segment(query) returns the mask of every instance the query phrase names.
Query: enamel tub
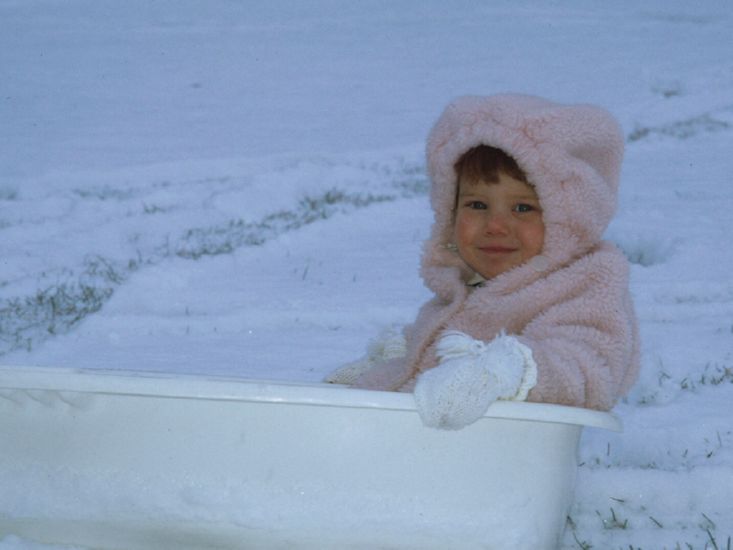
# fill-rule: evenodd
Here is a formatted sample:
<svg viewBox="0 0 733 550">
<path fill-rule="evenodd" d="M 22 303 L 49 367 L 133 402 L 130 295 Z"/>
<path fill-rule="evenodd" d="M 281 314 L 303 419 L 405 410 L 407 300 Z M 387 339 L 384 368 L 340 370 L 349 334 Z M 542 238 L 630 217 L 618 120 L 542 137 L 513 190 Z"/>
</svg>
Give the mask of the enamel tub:
<svg viewBox="0 0 733 550">
<path fill-rule="evenodd" d="M 551 549 L 557 547 L 573 497 L 579 439 L 584 427 L 620 430 L 619 421 L 609 413 L 544 404 L 497 402 L 481 420 L 463 430 L 448 432 L 423 427 L 409 394 L 354 390 L 326 384 L 297 384 L 189 376 L 0 366 L 0 540 L 10 534 L 38 542 L 124 550 L 205 548 L 282 549 Z"/>
</svg>

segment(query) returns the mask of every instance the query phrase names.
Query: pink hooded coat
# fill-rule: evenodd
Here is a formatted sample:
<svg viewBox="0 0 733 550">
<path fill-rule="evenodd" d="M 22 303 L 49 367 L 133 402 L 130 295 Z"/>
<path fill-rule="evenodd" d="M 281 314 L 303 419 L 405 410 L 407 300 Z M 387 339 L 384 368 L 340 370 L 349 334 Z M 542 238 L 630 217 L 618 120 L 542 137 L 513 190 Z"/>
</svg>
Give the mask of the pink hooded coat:
<svg viewBox="0 0 733 550">
<path fill-rule="evenodd" d="M 628 287 L 628 261 L 613 244 L 600 240 L 615 210 L 624 139 L 617 123 L 606 111 L 590 105 L 564 105 L 525 95 L 501 95 L 486 97 L 462 97 L 449 104 L 428 136 L 427 149 L 428 170 L 432 181 L 431 200 L 436 218 L 430 238 L 425 244 L 420 275 L 436 296 L 422 307 L 415 322 L 405 329 L 407 357 L 390 360 L 363 374 L 354 386 L 374 389 L 411 391 L 420 373 L 437 365 L 435 350 L 437 337 L 446 329 L 459 330 L 479 340 L 490 341 L 504 330 L 530 348 L 537 366 L 538 382 L 528 395 L 528 400 L 608 410 L 627 392 L 637 377 L 639 366 L 638 330 Z M 453 236 L 453 212 L 457 183 L 454 164 L 467 150 L 482 144 L 501 149 L 514 158 L 535 188 L 543 209 L 545 239 L 541 255 L 474 288 L 465 285 L 474 274 L 448 245 Z"/>
</svg>

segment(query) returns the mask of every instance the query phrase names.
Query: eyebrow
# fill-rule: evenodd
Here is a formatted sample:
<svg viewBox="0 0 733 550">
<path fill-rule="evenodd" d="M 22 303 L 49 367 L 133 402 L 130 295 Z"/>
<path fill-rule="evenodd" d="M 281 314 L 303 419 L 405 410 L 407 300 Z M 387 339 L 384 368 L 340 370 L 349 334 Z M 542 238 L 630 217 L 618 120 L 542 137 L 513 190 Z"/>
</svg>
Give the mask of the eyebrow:
<svg viewBox="0 0 733 550">
<path fill-rule="evenodd" d="M 512 195 L 514 198 L 526 200 L 531 200 L 540 202 L 539 201 L 539 197 L 533 194 L 534 195 L 526 194 L 520 194 L 518 195 Z"/>
<path fill-rule="evenodd" d="M 539 198 L 536 194 L 532 194 L 523 192 L 516 193 L 510 193 L 508 197 L 518 200 L 531 200 L 539 202 Z M 465 192 L 459 190 L 458 197 L 485 197 L 479 192 L 472 192 L 470 189 Z"/>
</svg>

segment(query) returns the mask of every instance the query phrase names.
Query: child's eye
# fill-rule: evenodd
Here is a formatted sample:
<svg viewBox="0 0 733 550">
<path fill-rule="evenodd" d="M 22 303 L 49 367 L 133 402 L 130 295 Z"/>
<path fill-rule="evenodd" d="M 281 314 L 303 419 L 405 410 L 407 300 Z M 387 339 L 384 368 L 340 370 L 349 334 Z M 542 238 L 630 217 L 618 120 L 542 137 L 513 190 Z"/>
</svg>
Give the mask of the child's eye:
<svg viewBox="0 0 733 550">
<path fill-rule="evenodd" d="M 487 209 L 487 204 L 481 201 L 469 201 L 466 205 L 468 208 L 476 210 L 483 210 Z"/>
<path fill-rule="evenodd" d="M 530 204 L 525 203 L 521 203 L 516 205 L 515 204 L 514 211 L 517 212 L 522 213 L 535 211 L 537 208 Z"/>
</svg>

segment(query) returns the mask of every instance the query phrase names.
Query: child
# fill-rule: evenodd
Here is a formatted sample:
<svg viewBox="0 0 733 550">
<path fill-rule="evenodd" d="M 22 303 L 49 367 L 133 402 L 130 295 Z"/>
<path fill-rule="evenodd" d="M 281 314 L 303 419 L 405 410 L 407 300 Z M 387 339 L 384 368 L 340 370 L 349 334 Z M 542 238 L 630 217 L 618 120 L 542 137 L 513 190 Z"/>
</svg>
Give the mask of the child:
<svg viewBox="0 0 733 550">
<path fill-rule="evenodd" d="M 624 142 L 619 126 L 605 110 L 587 105 L 564 105 L 525 95 L 499 95 L 487 97 L 463 97 L 449 104 L 428 137 L 427 157 L 435 222 L 422 257 L 421 277 L 436 295 L 420 309 L 416 321 L 400 334 L 391 333 L 371 345 L 365 358 L 335 371 L 325 380 L 374 390 L 413 391 L 421 418 L 427 426 L 457 430 L 480 418 L 495 399 L 537 401 L 608 410 L 629 390 L 639 371 L 638 331 L 628 286 L 628 262 L 614 245 L 600 239 L 614 212 Z"/>
</svg>

